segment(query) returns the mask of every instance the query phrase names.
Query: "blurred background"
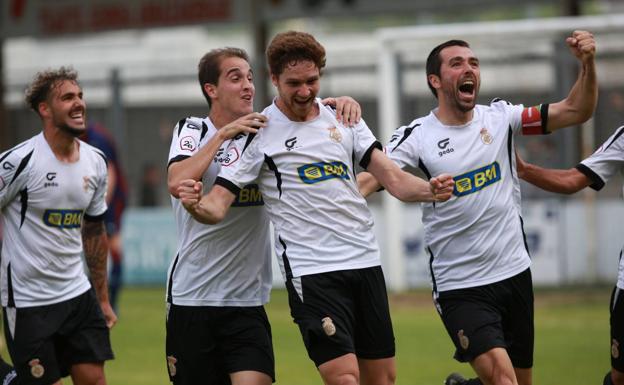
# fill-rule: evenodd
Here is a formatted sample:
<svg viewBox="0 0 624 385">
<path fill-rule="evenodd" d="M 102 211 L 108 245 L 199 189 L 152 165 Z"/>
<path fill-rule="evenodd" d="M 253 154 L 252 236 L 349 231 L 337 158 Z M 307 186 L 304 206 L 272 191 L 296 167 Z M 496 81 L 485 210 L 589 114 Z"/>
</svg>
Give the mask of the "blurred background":
<svg viewBox="0 0 624 385">
<path fill-rule="evenodd" d="M 322 96 L 350 95 L 362 103 L 364 119 L 383 143 L 395 128 L 427 113 L 436 103 L 426 86 L 424 60 L 433 46 L 452 37 L 468 40 L 482 62 L 481 104 L 496 97 L 528 105 L 559 100 L 566 95 L 576 77 L 577 63 L 565 48 L 564 39 L 574 29 L 589 29 L 596 34 L 600 96 L 595 118 L 582 127 L 571 128 L 546 137 L 518 138 L 518 150 L 527 160 L 548 167 L 570 168 L 590 153 L 624 122 L 624 40 L 624 2 L 613 0 L 527 0 L 519 3 L 500 0 L 398 0 L 381 2 L 373 0 L 56 0 L 4 0 L 0 9 L 2 24 L 0 76 L 0 150 L 5 150 L 41 131 L 39 117 L 24 106 L 23 93 L 36 71 L 68 64 L 78 70 L 88 106 L 89 119 L 107 128 L 115 144 L 121 170 L 127 177 L 127 208 L 123 216 L 124 281 L 130 284 L 164 284 L 167 265 L 175 254 L 176 242 L 166 185 L 166 163 L 173 127 L 183 117 L 209 114 L 196 79 L 198 59 L 212 47 L 240 46 L 250 52 L 256 75 L 256 110 L 270 103 L 274 91 L 267 78 L 263 53 L 267 42 L 276 32 L 293 29 L 311 32 L 327 48 L 328 58 L 321 91 Z M 621 243 L 622 185 L 620 176 L 598 193 L 585 192 L 566 198 L 523 185 L 526 231 L 535 265 L 535 282 L 542 285 L 613 283 L 617 256 Z M 418 205 L 404 206 L 381 193 L 371 200 L 390 288 L 398 290 L 429 285 Z M 282 284 L 281 274 L 276 274 L 276 285 Z"/>
<path fill-rule="evenodd" d="M 117 359 L 106 368 L 110 384 L 166 384 L 164 353 L 164 288 L 167 268 L 177 249 L 176 231 L 166 186 L 166 165 L 172 133 L 176 122 L 187 116 L 207 116 L 208 109 L 197 82 L 197 64 L 202 54 L 215 47 L 234 46 L 246 49 L 252 58 L 255 76 L 257 111 L 266 106 L 274 95 L 265 69 L 264 48 L 275 33 L 290 29 L 309 31 L 326 47 L 328 58 L 322 81 L 321 96 L 351 95 L 362 104 L 364 120 L 383 143 L 394 129 L 428 113 L 436 103 L 426 85 L 424 62 L 428 53 L 436 45 L 453 37 L 467 40 L 481 61 L 482 83 L 479 102 L 486 104 L 495 97 L 527 105 L 557 101 L 565 96 L 576 78 L 577 64 L 563 40 L 575 29 L 589 29 L 596 35 L 600 97 L 594 118 L 583 125 L 542 137 L 517 138 L 517 149 L 526 160 L 548 167 L 569 168 L 590 154 L 624 122 L 624 2 L 620 0 L 385 0 L 1 0 L 0 5 L 0 153 L 41 131 L 40 118 L 22 102 L 25 88 L 37 71 L 71 64 L 79 73 L 90 121 L 98 124 L 101 140 L 114 149 L 120 177 L 125 175 L 120 194 L 120 250 L 124 290 L 119 305 L 120 323 L 112 332 Z M 536 384 L 597 384 L 609 366 L 607 297 L 617 275 L 617 258 L 624 239 L 621 175 L 599 192 L 587 191 L 570 196 L 552 195 L 523 184 L 523 214 L 536 288 Z M 370 199 L 389 289 L 397 343 L 398 384 L 439 384 L 450 370 L 470 371 L 451 360 L 451 345 L 429 299 L 428 257 L 424 251 L 419 205 L 404 205 L 383 193 Z M 289 316 L 280 271 L 275 267 L 273 299 L 267 310 L 274 330 L 278 383 L 300 385 L 320 382 Z"/>
</svg>

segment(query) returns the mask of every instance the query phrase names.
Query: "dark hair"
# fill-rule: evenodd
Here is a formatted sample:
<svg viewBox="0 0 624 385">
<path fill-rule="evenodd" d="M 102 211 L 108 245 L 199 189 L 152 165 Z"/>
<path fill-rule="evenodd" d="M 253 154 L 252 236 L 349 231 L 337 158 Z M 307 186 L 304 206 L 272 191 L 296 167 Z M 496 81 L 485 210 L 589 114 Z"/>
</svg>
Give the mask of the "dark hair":
<svg viewBox="0 0 624 385">
<path fill-rule="evenodd" d="M 198 67 L 198 78 L 202 92 L 211 107 L 211 100 L 204 88 L 204 84 L 208 83 L 209 84 L 218 85 L 218 82 L 220 74 L 220 67 L 221 63 L 225 58 L 236 57 L 243 59 L 249 63 L 250 61 L 248 54 L 242 49 L 230 47 L 226 47 L 222 48 L 214 49 L 204 55 L 200 60 Z"/>
<path fill-rule="evenodd" d="M 426 64 L 426 68 L 427 82 L 429 88 L 437 99 L 437 92 L 435 88 L 430 84 L 429 79 L 429 75 L 433 74 L 434 75 L 440 76 L 441 63 L 440 52 L 445 48 L 453 46 L 458 46 L 463 47 L 470 48 L 469 44 L 466 41 L 454 39 L 445 42 L 435 47 L 430 53 L 427 58 Z"/>
<path fill-rule="evenodd" d="M 303 32 L 293 31 L 289 31 L 278 34 L 273 38 L 268 47 L 266 53 L 268 66 L 272 75 L 279 76 L 287 66 L 292 63 L 304 60 L 313 62 L 321 73 L 326 63 L 326 55 L 325 50 L 321 44 L 310 34 Z"/>
<path fill-rule="evenodd" d="M 36 73 L 33 80 L 26 90 L 25 93 L 25 102 L 30 108 L 39 114 L 38 107 L 40 103 L 46 101 L 50 95 L 51 91 L 59 85 L 63 81 L 70 81 L 77 84 L 78 73 L 71 67 L 65 67 L 63 66 L 56 70 L 50 69 Z"/>
</svg>

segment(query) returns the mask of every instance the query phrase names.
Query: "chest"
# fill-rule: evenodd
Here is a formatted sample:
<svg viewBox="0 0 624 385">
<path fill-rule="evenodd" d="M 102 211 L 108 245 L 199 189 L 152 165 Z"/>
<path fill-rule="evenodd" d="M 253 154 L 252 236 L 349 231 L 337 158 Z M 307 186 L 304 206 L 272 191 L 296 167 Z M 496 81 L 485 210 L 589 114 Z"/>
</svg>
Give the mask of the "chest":
<svg viewBox="0 0 624 385">
<path fill-rule="evenodd" d="M 80 162 L 75 164 L 67 165 L 51 161 L 37 163 L 31 171 L 26 191 L 30 208 L 43 210 L 52 209 L 70 209 L 83 210 L 87 208 L 92 200 L 98 187 L 102 182 L 98 176 L 94 167 Z"/>
</svg>

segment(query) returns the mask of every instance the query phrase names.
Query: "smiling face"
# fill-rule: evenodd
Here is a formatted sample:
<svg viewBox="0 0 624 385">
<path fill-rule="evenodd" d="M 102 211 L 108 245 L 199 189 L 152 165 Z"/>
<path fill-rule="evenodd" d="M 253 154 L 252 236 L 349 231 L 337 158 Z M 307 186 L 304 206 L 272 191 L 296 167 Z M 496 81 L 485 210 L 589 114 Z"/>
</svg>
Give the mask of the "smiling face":
<svg viewBox="0 0 624 385">
<path fill-rule="evenodd" d="M 248 62 L 242 58 L 231 56 L 223 59 L 220 64 L 220 74 L 216 85 L 207 83 L 203 86 L 205 90 L 212 102 L 212 109 L 217 109 L 226 114 L 233 120 L 250 113 L 253 112 L 253 100 L 255 92 L 253 81 L 253 73 Z"/>
<path fill-rule="evenodd" d="M 316 116 L 318 112 L 316 108 L 315 99 L 320 89 L 320 71 L 314 62 L 307 60 L 299 60 L 288 64 L 279 75 L 271 74 L 272 81 L 278 92 L 277 105 L 283 113 L 293 121 L 306 121 Z"/>
<path fill-rule="evenodd" d="M 74 137 L 78 137 L 84 133 L 86 129 L 86 104 L 83 98 L 83 93 L 81 88 L 75 81 L 67 80 L 60 80 L 53 86 L 48 98 L 39 104 L 39 111 L 44 120 L 50 125 Z"/>
<path fill-rule="evenodd" d="M 458 46 L 451 46 L 443 49 L 440 53 L 441 64 L 440 69 L 440 76 L 434 75 L 429 75 L 429 83 L 436 89 L 438 98 L 440 105 L 445 105 L 452 110 L 459 111 L 463 113 L 471 111 L 475 106 L 480 84 L 480 72 L 479 61 L 470 48 Z"/>
</svg>

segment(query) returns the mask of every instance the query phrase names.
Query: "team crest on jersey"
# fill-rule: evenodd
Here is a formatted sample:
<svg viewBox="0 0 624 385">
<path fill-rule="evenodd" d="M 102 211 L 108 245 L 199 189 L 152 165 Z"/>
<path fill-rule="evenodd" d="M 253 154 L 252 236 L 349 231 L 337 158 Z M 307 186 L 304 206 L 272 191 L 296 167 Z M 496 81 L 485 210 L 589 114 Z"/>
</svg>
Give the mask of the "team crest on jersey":
<svg viewBox="0 0 624 385">
<path fill-rule="evenodd" d="M 619 342 L 615 339 L 612 340 L 611 350 L 611 354 L 614 359 L 616 359 L 620 357 Z"/>
<path fill-rule="evenodd" d="M 191 136 L 187 136 L 180 139 L 180 146 L 181 150 L 190 151 L 192 151 L 191 152 L 196 150 L 197 146 L 196 139 Z"/>
<path fill-rule="evenodd" d="M 31 375 L 35 378 L 40 378 L 44 375 L 45 371 L 45 370 L 39 359 L 33 359 L 28 362 L 28 364 L 30 367 L 30 371 Z"/>
<path fill-rule="evenodd" d="M 95 187 L 93 184 L 94 178 L 89 176 L 83 176 L 83 189 L 86 193 L 87 192 L 90 190 L 88 189 L 95 189 Z"/>
<path fill-rule="evenodd" d="M 232 147 L 227 149 L 227 153 L 224 149 L 220 149 L 216 154 L 215 161 L 225 167 L 229 166 L 237 161 L 240 157 L 239 151 L 236 147 Z"/>
<path fill-rule="evenodd" d="M 492 135 L 488 132 L 488 131 L 485 127 L 480 130 L 480 135 L 481 139 L 484 144 L 488 145 L 492 143 L 493 139 Z"/>
<path fill-rule="evenodd" d="M 338 129 L 334 126 L 329 128 L 328 127 L 329 132 L 329 136 L 331 140 L 337 143 L 341 142 L 342 140 L 342 135 Z"/>
</svg>

